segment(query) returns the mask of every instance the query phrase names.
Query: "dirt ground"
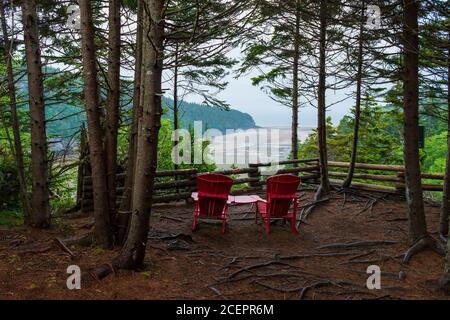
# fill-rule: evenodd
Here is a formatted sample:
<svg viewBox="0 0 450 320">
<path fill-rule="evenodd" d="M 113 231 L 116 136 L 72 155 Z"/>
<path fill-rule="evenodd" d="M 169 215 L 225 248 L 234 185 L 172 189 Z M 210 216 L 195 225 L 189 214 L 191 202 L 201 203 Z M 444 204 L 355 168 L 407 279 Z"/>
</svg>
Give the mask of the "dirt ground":
<svg viewBox="0 0 450 320">
<path fill-rule="evenodd" d="M 401 255 L 408 249 L 406 210 L 404 201 L 396 196 L 351 194 L 331 193 L 329 201 L 317 207 L 300 228 L 298 237 L 291 233 L 288 225 L 272 224 L 270 236 L 266 235 L 261 224 L 256 225 L 250 206 L 235 206 L 230 208 L 230 218 L 227 233 L 222 238 L 219 225 L 201 222 L 196 233 L 191 232 L 193 204 L 180 203 L 155 207 L 152 215 L 145 269 L 138 272 L 121 271 L 100 281 L 94 280 L 89 273 L 89 269 L 111 261 L 119 250 L 106 251 L 96 247 L 70 247 L 77 256 L 73 259 L 55 243 L 54 237 L 66 238 L 88 233 L 92 218 L 65 218 L 48 231 L 38 231 L 23 227 L 0 227 L 0 299 L 374 299 L 449 299 L 434 286 L 444 267 L 444 259 L 429 250 L 416 255 L 408 266 L 401 265 Z M 82 271 L 81 290 L 68 290 L 66 286 L 67 267 L 74 264 L 79 265 Z M 382 270 L 381 290 L 370 290 L 366 288 L 368 265 L 378 265 Z M 426 210 L 429 231 L 436 236 L 440 208 L 427 203 Z M 307 190 L 302 199 L 302 205 L 314 195 Z M 338 243 L 347 245 L 322 248 L 321 246 Z M 407 278 L 399 280 L 399 272 Z M 359 241 L 380 241 L 374 242 L 353 243 Z"/>
</svg>

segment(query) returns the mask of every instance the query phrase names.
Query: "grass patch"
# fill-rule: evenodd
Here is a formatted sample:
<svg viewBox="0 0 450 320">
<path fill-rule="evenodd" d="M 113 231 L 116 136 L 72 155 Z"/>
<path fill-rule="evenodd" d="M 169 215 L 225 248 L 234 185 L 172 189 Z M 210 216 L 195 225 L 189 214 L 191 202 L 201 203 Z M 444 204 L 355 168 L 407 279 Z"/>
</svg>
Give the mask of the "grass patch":
<svg viewBox="0 0 450 320">
<path fill-rule="evenodd" d="M 20 209 L 5 209 L 1 211 L 0 212 L 0 225 L 4 225 L 13 226 L 22 225 L 23 223 L 23 217 L 19 210 Z"/>
</svg>

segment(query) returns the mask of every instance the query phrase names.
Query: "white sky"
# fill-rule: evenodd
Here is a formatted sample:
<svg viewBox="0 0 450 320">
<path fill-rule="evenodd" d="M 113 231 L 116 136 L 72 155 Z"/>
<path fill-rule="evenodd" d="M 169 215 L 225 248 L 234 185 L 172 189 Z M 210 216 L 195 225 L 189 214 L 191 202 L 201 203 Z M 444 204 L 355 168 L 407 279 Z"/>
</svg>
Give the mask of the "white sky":
<svg viewBox="0 0 450 320">
<path fill-rule="evenodd" d="M 226 89 L 219 93 L 218 96 L 229 104 L 231 108 L 250 114 L 253 118 L 258 126 L 265 127 L 278 127 L 291 126 L 291 109 L 274 101 L 258 87 L 252 85 L 251 78 L 258 74 L 256 72 L 252 72 L 235 80 L 233 72 L 226 79 L 229 83 Z M 313 107 L 309 106 L 300 109 L 299 114 L 299 127 L 317 127 L 317 109 Z M 332 106 L 327 112 L 327 115 L 332 117 L 333 123 L 337 124 L 341 118 L 349 112 L 350 108 L 354 103 L 351 98 L 345 101 Z M 351 93 L 351 88 L 345 91 L 338 91 L 328 90 L 326 95 L 327 105 L 329 105 L 336 101 L 339 101 L 346 97 L 345 93 Z M 185 99 L 188 101 L 201 103 L 203 99 L 190 95 Z M 239 58 L 239 53 L 233 52 L 229 54 L 234 57 Z"/>
</svg>

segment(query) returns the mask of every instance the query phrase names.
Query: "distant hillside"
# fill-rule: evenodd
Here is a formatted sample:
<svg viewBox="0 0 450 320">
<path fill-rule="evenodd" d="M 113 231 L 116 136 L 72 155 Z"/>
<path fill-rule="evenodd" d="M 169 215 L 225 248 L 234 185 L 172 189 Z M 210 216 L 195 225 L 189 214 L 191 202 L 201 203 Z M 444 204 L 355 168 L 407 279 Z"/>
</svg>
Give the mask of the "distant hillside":
<svg viewBox="0 0 450 320">
<path fill-rule="evenodd" d="M 202 121 L 204 126 L 204 127 L 217 129 L 223 132 L 227 129 L 246 129 L 255 128 L 256 126 L 254 119 L 248 114 L 232 109 L 228 111 L 222 109 L 194 103 L 185 102 L 183 101 L 179 110 L 179 114 L 181 126 L 186 128 L 193 125 L 195 121 Z M 173 112 L 172 108 L 173 104 L 173 100 L 169 98 L 163 97 L 163 106 L 166 112 L 163 116 L 165 118 L 173 119 Z"/>
<path fill-rule="evenodd" d="M 179 111 L 180 123 L 181 127 L 187 128 L 194 125 L 194 121 L 203 121 L 203 128 L 211 128 L 217 129 L 223 132 L 227 129 L 248 129 L 256 127 L 254 119 L 248 114 L 232 109 L 228 111 L 196 103 L 184 102 L 183 100 Z M 86 121 L 86 114 L 82 105 L 73 105 L 63 102 L 57 103 L 53 103 L 46 106 L 46 117 L 49 121 L 47 124 L 47 132 L 50 137 L 66 140 L 78 132 L 82 123 Z M 169 98 L 163 97 L 163 107 L 165 111 L 163 118 L 173 119 L 173 112 L 172 110 L 173 100 Z M 21 80 L 18 85 L 18 94 L 22 97 L 23 101 L 27 101 L 27 84 L 25 80 Z M 132 108 L 132 103 L 124 98 L 122 100 L 122 107 L 126 110 Z M 50 90 L 44 92 L 46 99 L 56 94 Z M 26 102 L 23 106 L 24 111 L 28 109 L 28 105 Z M 56 121 L 54 119 L 61 119 Z"/>
</svg>

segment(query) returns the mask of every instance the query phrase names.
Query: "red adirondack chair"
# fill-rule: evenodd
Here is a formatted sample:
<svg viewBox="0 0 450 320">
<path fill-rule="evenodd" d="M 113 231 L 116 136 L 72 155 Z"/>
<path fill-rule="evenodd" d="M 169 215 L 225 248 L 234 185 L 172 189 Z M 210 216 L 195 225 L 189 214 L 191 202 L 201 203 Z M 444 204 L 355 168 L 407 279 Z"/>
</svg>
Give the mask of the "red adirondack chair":
<svg viewBox="0 0 450 320">
<path fill-rule="evenodd" d="M 298 199 L 296 192 L 300 183 L 300 178 L 296 176 L 287 174 L 270 177 L 266 183 L 266 200 L 258 200 L 256 208 L 257 211 L 255 221 L 256 223 L 258 218 L 258 213 L 261 215 L 267 235 L 270 233 L 270 221 L 277 219 L 290 221 L 291 229 L 294 234 L 299 234 L 296 225 L 296 218 Z"/>
<path fill-rule="evenodd" d="M 227 217 L 228 203 L 228 196 L 233 183 L 232 179 L 223 175 L 210 173 L 212 174 L 205 174 L 197 176 L 197 185 L 198 197 L 195 201 L 195 207 L 194 218 L 192 227 L 192 231 L 195 231 L 198 219 L 203 218 L 221 220 L 222 222 L 221 234 L 224 235 Z"/>
</svg>

